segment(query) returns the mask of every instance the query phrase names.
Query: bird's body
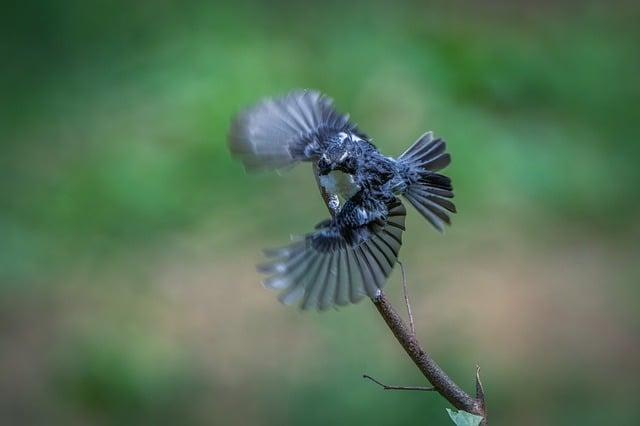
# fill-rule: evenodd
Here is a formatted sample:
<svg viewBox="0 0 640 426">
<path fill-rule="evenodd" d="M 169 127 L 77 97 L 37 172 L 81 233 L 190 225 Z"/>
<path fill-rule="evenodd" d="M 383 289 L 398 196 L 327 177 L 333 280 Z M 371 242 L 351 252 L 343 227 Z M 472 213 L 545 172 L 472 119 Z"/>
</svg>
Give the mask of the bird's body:
<svg viewBox="0 0 640 426">
<path fill-rule="evenodd" d="M 300 161 L 311 162 L 323 198 L 331 214 L 331 218 L 318 224 L 314 232 L 284 248 L 265 252 L 272 260 L 260 269 L 271 276 L 265 280 L 266 287 L 283 290 L 279 299 L 286 303 L 302 302 L 301 307 L 325 309 L 331 306 L 357 302 L 364 296 L 374 297 L 382 287 L 396 262 L 401 243 L 406 211 L 397 196 L 403 196 L 440 231 L 449 220 L 448 212 L 455 212 L 455 207 L 449 200 L 453 195 L 449 178 L 435 172 L 449 165 L 450 158 L 444 142 L 427 132 L 397 159 L 382 155 L 364 134 L 359 132 L 354 124 L 333 109 L 331 100 L 314 91 L 296 91 L 283 98 L 267 100 L 238 116 L 231 129 L 230 144 L 232 152 L 241 158 L 248 169 L 283 168 Z"/>
</svg>

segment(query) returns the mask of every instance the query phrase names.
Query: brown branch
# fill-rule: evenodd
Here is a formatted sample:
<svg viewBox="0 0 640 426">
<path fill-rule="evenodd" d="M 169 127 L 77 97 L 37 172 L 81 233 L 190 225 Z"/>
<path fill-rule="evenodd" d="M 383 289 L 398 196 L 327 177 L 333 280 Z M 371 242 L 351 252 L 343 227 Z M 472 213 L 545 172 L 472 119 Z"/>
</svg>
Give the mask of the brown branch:
<svg viewBox="0 0 640 426">
<path fill-rule="evenodd" d="M 479 377 L 479 366 L 476 372 L 476 398 L 472 397 L 459 387 L 422 348 L 416 337 L 407 327 L 400 316 L 393 307 L 382 292 L 371 300 L 402 347 L 435 390 L 452 404 L 455 408 L 484 417 L 481 425 L 486 425 L 486 412 L 483 389 Z"/>
</svg>

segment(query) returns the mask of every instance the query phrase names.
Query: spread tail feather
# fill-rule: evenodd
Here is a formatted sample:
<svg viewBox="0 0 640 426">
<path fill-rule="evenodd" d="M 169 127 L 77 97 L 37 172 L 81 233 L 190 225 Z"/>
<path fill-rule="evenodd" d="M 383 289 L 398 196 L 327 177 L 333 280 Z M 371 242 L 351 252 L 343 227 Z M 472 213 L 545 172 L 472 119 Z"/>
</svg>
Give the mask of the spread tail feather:
<svg viewBox="0 0 640 426">
<path fill-rule="evenodd" d="M 450 200 L 454 196 L 450 178 L 436 172 L 445 168 L 449 165 L 451 160 L 450 156 L 446 151 L 446 142 L 439 138 L 435 140 L 431 131 L 423 135 L 399 157 L 398 161 L 404 163 L 408 166 L 410 183 L 403 195 L 438 231 L 443 232 L 445 224 L 450 225 L 451 221 L 449 213 L 456 213 L 456 207 Z"/>
</svg>

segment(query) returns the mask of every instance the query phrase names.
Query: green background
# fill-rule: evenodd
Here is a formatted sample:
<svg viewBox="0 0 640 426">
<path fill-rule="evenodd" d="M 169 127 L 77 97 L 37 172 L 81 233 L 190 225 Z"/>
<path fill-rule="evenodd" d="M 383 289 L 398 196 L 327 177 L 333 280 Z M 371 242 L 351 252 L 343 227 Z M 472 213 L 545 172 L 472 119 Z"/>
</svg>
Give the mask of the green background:
<svg viewBox="0 0 640 426">
<path fill-rule="evenodd" d="M 282 94 L 296 87 L 320 89 L 334 98 L 387 155 L 398 155 L 427 129 L 445 138 L 454 161 L 447 172 L 453 179 L 459 213 L 443 237 L 410 208 L 402 256 L 406 266 L 418 334 L 425 347 L 462 386 L 471 391 L 476 362 L 482 367 L 492 425 L 633 425 L 640 414 L 640 313 L 638 309 L 640 266 L 640 78 L 640 9 L 636 2 L 580 3 L 482 1 L 474 3 L 291 2 L 63 1 L 47 0 L 4 7 L 0 25 L 0 424 L 170 424 L 203 425 L 449 424 L 445 401 L 434 394 L 385 392 L 360 377 L 364 372 L 392 384 L 425 385 L 369 302 L 322 314 L 301 312 L 279 304 L 254 270 L 262 248 L 286 243 L 290 234 L 302 234 L 327 216 L 307 165 L 283 174 L 248 175 L 229 156 L 225 138 L 232 115 L 265 96 Z M 399 275 L 396 270 L 386 290 L 401 309 Z"/>
</svg>

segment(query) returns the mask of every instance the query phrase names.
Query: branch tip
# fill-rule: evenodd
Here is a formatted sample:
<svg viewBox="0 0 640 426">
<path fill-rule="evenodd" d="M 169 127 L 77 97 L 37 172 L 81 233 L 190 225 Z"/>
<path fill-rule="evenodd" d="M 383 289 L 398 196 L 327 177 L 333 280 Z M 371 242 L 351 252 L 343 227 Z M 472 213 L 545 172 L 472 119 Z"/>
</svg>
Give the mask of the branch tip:
<svg viewBox="0 0 640 426">
<path fill-rule="evenodd" d="M 476 364 L 476 375 L 475 379 L 476 383 L 476 398 L 479 402 L 483 411 L 485 410 L 485 397 L 484 390 L 480 377 L 480 371 L 481 369 L 479 364 Z"/>
<path fill-rule="evenodd" d="M 377 384 L 385 390 L 393 390 L 416 391 L 435 391 L 436 389 L 432 387 L 412 386 L 405 386 L 387 385 L 368 375 L 363 373 L 362 377 L 371 381 Z"/>
</svg>

